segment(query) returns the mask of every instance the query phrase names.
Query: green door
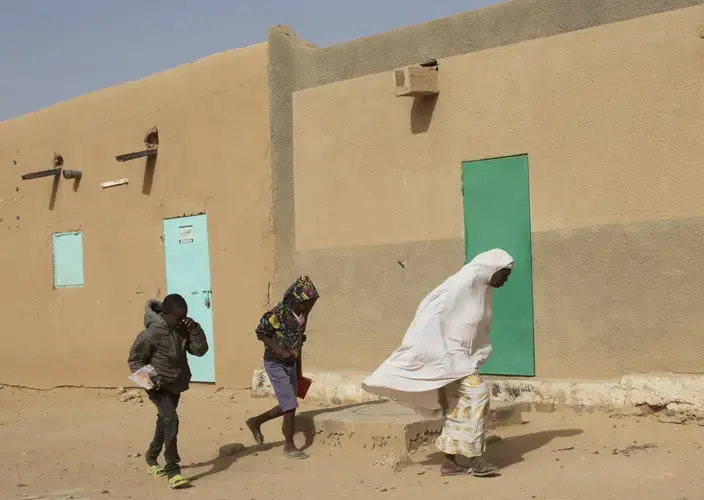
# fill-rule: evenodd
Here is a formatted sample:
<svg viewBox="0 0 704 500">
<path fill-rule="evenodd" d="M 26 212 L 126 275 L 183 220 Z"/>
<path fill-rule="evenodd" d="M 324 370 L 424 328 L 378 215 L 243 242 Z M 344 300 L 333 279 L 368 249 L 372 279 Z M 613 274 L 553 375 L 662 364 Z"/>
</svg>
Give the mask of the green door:
<svg viewBox="0 0 704 500">
<path fill-rule="evenodd" d="M 493 354 L 480 372 L 485 374 L 529 376 L 535 376 L 531 242 L 528 155 L 466 162 L 462 164 L 462 185 L 464 201 L 465 239 L 466 260 L 468 262 L 479 253 L 495 248 L 500 248 L 508 252 L 515 260 L 514 268 L 509 280 L 503 288 L 494 290 L 491 338 Z"/>
</svg>

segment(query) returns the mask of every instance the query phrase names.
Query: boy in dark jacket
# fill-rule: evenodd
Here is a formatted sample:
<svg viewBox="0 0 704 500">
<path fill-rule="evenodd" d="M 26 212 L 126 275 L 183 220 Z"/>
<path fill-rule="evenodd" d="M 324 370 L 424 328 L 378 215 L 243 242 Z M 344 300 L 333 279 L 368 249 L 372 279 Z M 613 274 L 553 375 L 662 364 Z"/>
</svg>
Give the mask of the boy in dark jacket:
<svg viewBox="0 0 704 500">
<path fill-rule="evenodd" d="M 156 477 L 168 476 L 168 485 L 175 489 L 187 486 L 189 482 L 181 476 L 180 459 L 177 448 L 177 438 L 179 423 L 177 409 L 181 393 L 188 389 L 191 378 L 191 372 L 188 364 L 187 353 L 200 357 L 206 354 L 208 347 L 206 336 L 200 325 L 187 316 L 188 308 L 185 298 L 176 294 L 166 296 L 163 303 L 156 300 L 147 301 L 144 319 L 145 329 L 137 337 L 132 346 L 128 361 L 129 367 L 132 373 L 147 365 L 151 365 L 155 370 L 157 375 L 153 378 L 154 388 L 148 392 L 149 399 L 154 403 L 157 409 L 157 419 L 154 437 L 145 456 L 148 467 L 147 472 Z M 165 467 L 161 468 L 158 464 L 158 458 L 164 447 Z"/>
</svg>

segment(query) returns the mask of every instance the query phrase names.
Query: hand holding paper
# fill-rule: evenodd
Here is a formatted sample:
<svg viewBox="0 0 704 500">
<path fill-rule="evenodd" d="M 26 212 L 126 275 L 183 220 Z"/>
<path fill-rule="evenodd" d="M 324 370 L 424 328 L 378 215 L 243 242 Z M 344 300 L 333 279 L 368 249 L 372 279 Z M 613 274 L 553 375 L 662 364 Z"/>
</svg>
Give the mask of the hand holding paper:
<svg viewBox="0 0 704 500">
<path fill-rule="evenodd" d="M 151 390 L 155 388 L 152 378 L 157 376 L 156 370 L 150 365 L 146 365 L 138 370 L 128 377 L 130 380 L 139 386 L 147 390 Z"/>
</svg>

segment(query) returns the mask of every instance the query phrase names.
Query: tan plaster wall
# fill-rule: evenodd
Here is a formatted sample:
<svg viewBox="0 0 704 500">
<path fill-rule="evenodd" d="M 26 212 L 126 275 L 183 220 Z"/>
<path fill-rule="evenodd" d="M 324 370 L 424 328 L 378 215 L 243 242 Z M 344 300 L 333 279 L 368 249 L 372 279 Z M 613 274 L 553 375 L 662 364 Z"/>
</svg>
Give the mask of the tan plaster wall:
<svg viewBox="0 0 704 500">
<path fill-rule="evenodd" d="M 432 114 L 410 99 L 393 97 L 393 73 L 383 73 L 300 91 L 294 94 L 294 165 L 297 250 L 457 238 L 463 236 L 462 198 L 458 181 L 461 161 L 523 153 L 530 153 L 532 222 L 534 232 L 608 223 L 666 219 L 704 215 L 699 159 L 704 147 L 698 126 L 704 121 L 704 103 L 700 98 L 704 44 L 697 33 L 704 9 L 696 7 L 440 60 L 440 96 Z M 422 121 L 430 122 L 426 133 L 413 133 Z"/>
<path fill-rule="evenodd" d="M 207 212 L 209 229 L 217 384 L 248 387 L 253 369 L 260 364 L 261 349 L 251 333 L 268 301 L 268 286 L 273 274 L 273 240 L 270 228 L 271 197 L 269 167 L 267 45 L 262 44 L 222 53 L 131 83 L 93 93 L 0 124 L 0 266 L 3 325 L 1 330 L 0 383 L 45 387 L 66 384 L 99 386 L 125 384 L 128 373 L 126 361 L 131 343 L 141 328 L 145 300 L 166 293 L 163 248 L 161 238 L 163 218 Z M 82 229 L 84 234 L 85 288 L 53 290 L 51 233 Z M 144 158 L 118 164 L 114 155 L 144 149 L 143 134 L 154 125 L 159 127 L 159 153 L 150 194 L 143 194 Z M 54 151 L 63 155 L 66 169 L 83 170 L 83 179 L 75 193 L 69 180 L 60 180 L 52 210 L 50 206 L 52 178 L 21 182 L 20 174 L 50 168 Z M 100 182 L 128 177 L 131 184 L 101 191 Z"/>
<path fill-rule="evenodd" d="M 275 235 L 277 269 L 274 290 L 281 293 L 298 272 L 295 260 L 295 224 L 293 186 L 293 133 L 292 92 L 335 82 L 389 71 L 405 65 L 418 63 L 432 57 L 443 59 L 454 56 L 575 31 L 683 8 L 701 5 L 701 0 L 555 0 L 510 0 L 476 10 L 319 49 L 297 36 L 289 27 L 277 26 L 270 29 L 268 39 L 270 64 L 269 68 L 272 184 L 274 185 L 272 218 Z"/>
<path fill-rule="evenodd" d="M 387 282 L 403 283 L 400 278 L 380 277 L 377 290 L 363 290 L 374 276 L 361 277 L 366 260 L 355 261 L 357 255 L 385 255 L 388 259 L 431 244 L 455 248 L 453 268 L 461 264 L 460 246 L 452 243 L 462 238 L 463 224 L 460 172 L 461 161 L 526 153 L 530 157 L 532 227 L 534 234 L 534 262 L 537 374 L 541 376 L 600 377 L 641 370 L 700 371 L 701 350 L 693 352 L 702 318 L 686 272 L 701 274 L 704 255 L 691 252 L 693 233 L 679 222 L 704 216 L 704 176 L 700 165 L 704 150 L 704 104 L 700 99 L 704 42 L 698 34 L 704 8 L 699 6 L 439 60 L 441 94 L 434 105 L 394 96 L 392 71 L 294 92 L 294 170 L 297 261 L 323 273 L 319 264 L 328 260 L 354 262 L 356 269 L 344 271 L 341 284 L 328 276 L 320 277 L 326 286 L 346 289 L 350 295 L 335 302 L 341 311 L 320 313 L 321 344 L 310 362 L 322 368 L 372 369 L 396 346 L 404 330 L 387 332 L 388 323 L 363 334 L 361 321 L 343 313 L 346 304 L 362 304 L 362 317 L 384 319 L 383 311 L 412 312 L 422 294 L 417 288 L 391 290 Z M 351 363 L 341 347 L 357 334 L 369 337 Z M 555 265 L 567 282 L 556 289 Z M 408 304 L 396 295 L 413 296 Z M 647 242 L 660 241 L 668 250 Z M 589 300 L 603 307 L 590 309 Z M 423 293 L 437 284 L 428 282 Z"/>
</svg>

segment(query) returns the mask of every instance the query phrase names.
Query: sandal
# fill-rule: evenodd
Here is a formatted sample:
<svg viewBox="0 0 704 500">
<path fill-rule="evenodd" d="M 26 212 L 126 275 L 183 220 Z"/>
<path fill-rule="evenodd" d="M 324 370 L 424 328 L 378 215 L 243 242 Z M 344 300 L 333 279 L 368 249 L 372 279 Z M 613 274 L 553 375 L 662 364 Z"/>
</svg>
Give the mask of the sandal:
<svg viewBox="0 0 704 500">
<path fill-rule="evenodd" d="M 168 484 L 171 489 L 181 489 L 189 486 L 190 485 L 189 481 L 180 475 L 177 475 L 168 479 Z"/>
<path fill-rule="evenodd" d="M 447 468 L 444 464 L 441 468 L 441 476 L 449 476 L 468 475 L 472 475 L 472 469 L 460 466 L 461 465 L 456 465 L 456 468 L 451 468 L 453 469 Z"/>
<path fill-rule="evenodd" d="M 474 457 L 469 460 L 470 473 L 478 477 L 486 477 L 498 475 L 499 468 L 480 457 Z"/>
<path fill-rule="evenodd" d="M 158 478 L 162 477 L 167 474 L 166 473 L 164 469 L 160 466 L 158 465 L 152 465 L 147 468 L 146 472 L 150 475 Z"/>
<path fill-rule="evenodd" d="M 246 425 L 252 434 L 253 437 L 255 441 L 258 445 L 260 445 L 264 444 L 264 437 L 259 428 L 254 426 L 253 421 L 252 423 L 250 418 L 246 421 Z"/>
<path fill-rule="evenodd" d="M 284 451 L 283 453 L 285 457 L 294 460 L 301 460 L 308 459 L 309 455 L 304 452 L 300 450 L 293 450 L 288 452 Z"/>
<path fill-rule="evenodd" d="M 468 467 L 464 467 L 460 464 L 445 460 L 445 461 L 440 468 L 440 476 L 465 476 L 472 473 L 472 469 Z"/>
</svg>

